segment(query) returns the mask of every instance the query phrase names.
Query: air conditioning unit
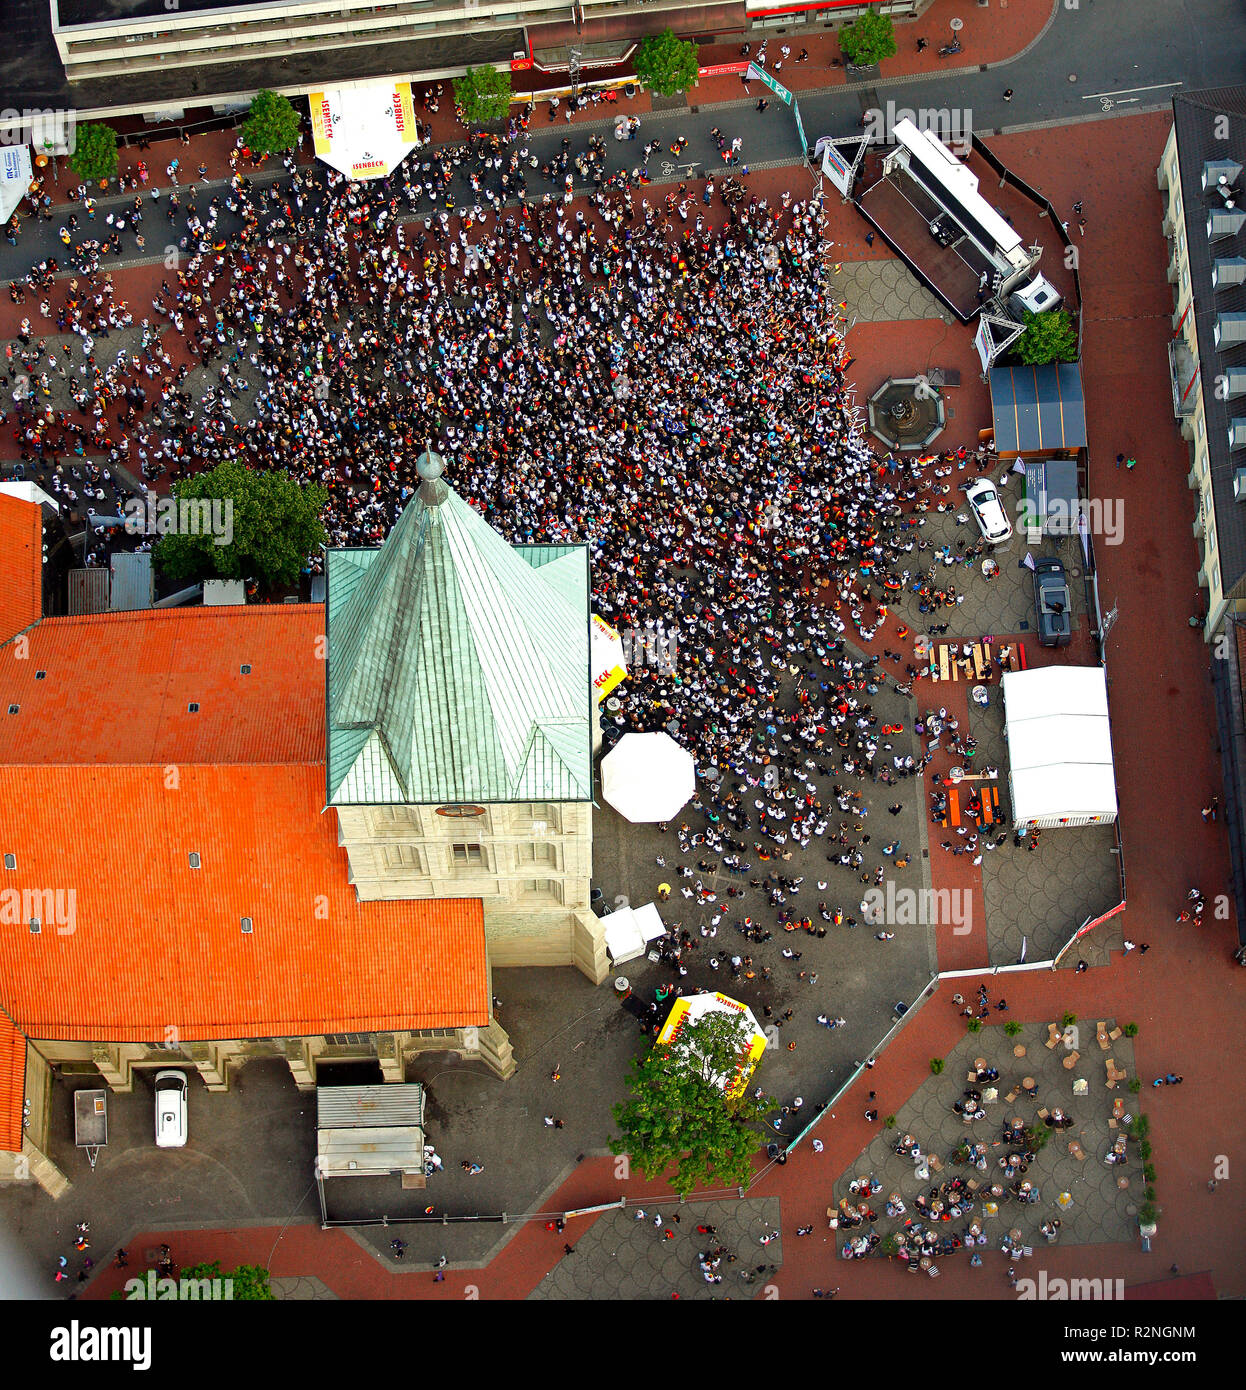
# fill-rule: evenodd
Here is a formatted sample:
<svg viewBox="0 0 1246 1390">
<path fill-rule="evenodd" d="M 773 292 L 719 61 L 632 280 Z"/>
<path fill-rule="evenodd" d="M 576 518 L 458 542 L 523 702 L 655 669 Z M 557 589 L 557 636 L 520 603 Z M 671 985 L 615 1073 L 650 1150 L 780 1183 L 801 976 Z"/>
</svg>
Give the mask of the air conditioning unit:
<svg viewBox="0 0 1246 1390">
<path fill-rule="evenodd" d="M 1239 502 L 1246 500 L 1246 467 L 1235 469 L 1233 483 L 1233 487 L 1235 500 Z"/>
</svg>

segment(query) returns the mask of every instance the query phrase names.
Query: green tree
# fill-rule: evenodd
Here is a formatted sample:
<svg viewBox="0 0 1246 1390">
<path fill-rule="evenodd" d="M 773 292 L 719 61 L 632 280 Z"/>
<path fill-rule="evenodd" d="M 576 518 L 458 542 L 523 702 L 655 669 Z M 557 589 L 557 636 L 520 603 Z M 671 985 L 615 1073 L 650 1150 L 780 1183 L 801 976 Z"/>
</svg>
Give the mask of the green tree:
<svg viewBox="0 0 1246 1390">
<path fill-rule="evenodd" d="M 1062 308 L 1037 314 L 1030 310 L 1024 310 L 1025 330 L 1012 350 L 1023 364 L 1038 365 L 1055 362 L 1076 362 L 1078 357 L 1077 329 L 1068 310 Z"/>
<path fill-rule="evenodd" d="M 690 40 L 681 40 L 669 27 L 659 34 L 647 36 L 641 40 L 635 58 L 635 75 L 645 87 L 660 96 L 672 96 L 685 91 L 697 80 L 699 69 L 699 57 L 696 43 Z"/>
<path fill-rule="evenodd" d="M 855 67 L 871 67 L 896 54 L 897 48 L 892 19 L 871 10 L 861 15 L 854 23 L 838 31 L 841 53 L 846 64 Z"/>
<path fill-rule="evenodd" d="M 506 119 L 510 109 L 512 90 L 510 71 L 500 71 L 490 66 L 474 69 L 469 67 L 462 77 L 454 79 L 453 85 L 455 97 L 463 122 L 470 124 L 492 122 Z"/>
<path fill-rule="evenodd" d="M 675 1041 L 654 1047 L 631 1063 L 628 1078 L 630 1098 L 614 1107 L 613 1115 L 622 1132 L 608 1143 L 613 1154 L 628 1154 L 646 1179 L 658 1176 L 674 1162 L 680 1164 L 670 1184 L 679 1195 L 686 1195 L 699 1185 L 746 1186 L 751 1176 L 751 1160 L 761 1141 L 753 1126 L 776 1108 L 772 1098 L 755 1099 L 749 1089 L 730 1097 L 718 1078 L 734 1076 L 742 1053 L 749 1047 L 750 1029 L 740 1016 L 714 1011 L 695 1023 L 686 1024 Z"/>
<path fill-rule="evenodd" d="M 118 166 L 117 137 L 112 127 L 99 123 L 87 123 L 76 127 L 74 150 L 70 158 L 70 165 L 76 175 L 85 183 L 104 181 L 116 173 Z"/>
<path fill-rule="evenodd" d="M 284 473 L 252 470 L 234 459 L 174 484 L 169 523 L 163 525 L 157 513 L 156 528 L 161 534 L 153 552 L 157 566 L 172 579 L 190 581 L 213 578 L 255 580 L 265 589 L 295 585 L 307 559 L 327 538 L 319 517 L 328 497 L 319 484 L 300 485 Z"/>
<path fill-rule="evenodd" d="M 219 1261 L 180 1268 L 177 1279 L 178 1287 L 177 1301 L 201 1301 L 198 1296 L 201 1291 L 194 1286 L 200 1281 L 231 1281 L 230 1301 L 274 1301 L 275 1297 L 270 1288 L 270 1274 L 268 1269 L 255 1265 L 241 1265 L 224 1274 Z M 115 1300 L 139 1301 L 147 1299 L 148 1273 L 156 1274 L 157 1299 L 161 1294 L 159 1282 L 163 1277 L 156 1271 L 146 1271 L 134 1277 L 142 1281 L 143 1289 L 136 1289 L 127 1296 L 124 1291 L 118 1290 L 111 1297 Z"/>
<path fill-rule="evenodd" d="M 248 116 L 242 127 L 242 138 L 253 153 L 263 155 L 285 152 L 294 148 L 298 142 L 301 119 L 300 114 L 287 97 L 263 88 L 252 100 Z"/>
</svg>

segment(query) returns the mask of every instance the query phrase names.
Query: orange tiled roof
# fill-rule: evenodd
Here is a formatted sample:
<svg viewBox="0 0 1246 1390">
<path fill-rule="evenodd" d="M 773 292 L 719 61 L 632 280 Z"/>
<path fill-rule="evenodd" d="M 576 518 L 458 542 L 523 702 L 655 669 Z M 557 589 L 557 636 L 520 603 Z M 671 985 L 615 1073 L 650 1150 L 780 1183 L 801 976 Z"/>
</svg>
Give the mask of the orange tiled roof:
<svg viewBox="0 0 1246 1390">
<path fill-rule="evenodd" d="M 16 854 L 17 870 L 0 870 L 0 906 L 9 924 L 0 928 L 0 1005 L 29 1038 L 160 1042 L 172 1028 L 183 1041 L 485 1025 L 490 1007 L 482 909 L 479 899 L 360 903 L 347 879 L 347 857 L 337 844 L 336 816 L 324 810 L 323 766 L 311 761 L 301 766 L 215 766 L 146 767 L 0 767 L 0 852 Z M 38 935 L 26 929 L 26 889 L 46 893 Z M 189 868 L 189 852 L 201 855 L 201 869 Z M 253 932 L 242 933 L 241 918 L 253 918 Z"/>
<path fill-rule="evenodd" d="M 4 642 L 39 620 L 42 613 L 42 515 L 40 506 L 0 492 L 0 642 Z"/>
<path fill-rule="evenodd" d="M 45 619 L 25 636 L 26 658 L 17 660 L 14 647 L 0 648 L 0 764 L 179 764 L 296 763 L 324 759 L 325 718 L 324 605 L 259 605 L 146 611 Z M 198 714 L 187 712 L 192 701 L 200 705 Z M 12 704 L 20 706 L 16 716 L 6 714 Z"/>
<path fill-rule="evenodd" d="M 0 1011 L 0 1151 L 21 1152 L 23 1130 L 22 1121 L 25 1081 L 26 1040 L 14 1027 L 6 1015 Z"/>
</svg>

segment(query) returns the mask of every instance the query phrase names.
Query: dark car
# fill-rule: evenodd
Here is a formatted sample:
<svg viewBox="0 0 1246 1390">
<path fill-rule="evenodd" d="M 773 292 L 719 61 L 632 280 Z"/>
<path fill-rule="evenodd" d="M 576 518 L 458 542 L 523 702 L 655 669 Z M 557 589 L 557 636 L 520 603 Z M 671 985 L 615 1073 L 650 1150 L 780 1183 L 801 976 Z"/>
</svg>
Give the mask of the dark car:
<svg viewBox="0 0 1246 1390">
<path fill-rule="evenodd" d="M 1071 641 L 1071 601 L 1063 564 L 1059 559 L 1049 557 L 1037 560 L 1033 577 L 1039 641 L 1041 646 L 1054 647 L 1068 646 Z"/>
</svg>

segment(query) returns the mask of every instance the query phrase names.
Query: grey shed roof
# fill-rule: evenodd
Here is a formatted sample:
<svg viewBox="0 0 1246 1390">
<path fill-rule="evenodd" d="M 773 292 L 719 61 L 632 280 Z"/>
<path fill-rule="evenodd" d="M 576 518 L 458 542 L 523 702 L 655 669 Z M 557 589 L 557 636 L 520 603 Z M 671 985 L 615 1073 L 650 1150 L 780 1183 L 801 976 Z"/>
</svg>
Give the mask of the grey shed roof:
<svg viewBox="0 0 1246 1390">
<path fill-rule="evenodd" d="M 328 672 L 327 795 L 330 804 L 418 804 L 592 800 L 592 695 L 589 659 L 589 589 L 587 547 L 538 548 L 561 582 L 552 584 L 441 479 L 423 485 L 380 549 L 330 550 L 327 567 Z M 578 567 L 578 585 L 565 583 L 567 567 Z"/>
<path fill-rule="evenodd" d="M 377 1176 L 399 1171 L 421 1174 L 424 1170 L 423 1090 L 417 1083 L 364 1086 L 320 1087 L 317 1091 L 317 1172 L 324 1178 L 347 1176 Z"/>
<path fill-rule="evenodd" d="M 1239 414 L 1217 390 L 1217 378 L 1246 365 L 1246 342 L 1216 345 L 1216 320 L 1246 312 L 1246 285 L 1231 282 L 1212 287 L 1213 261 L 1246 255 L 1246 231 L 1240 229 L 1209 244 L 1207 227 L 1212 213 L 1224 213 L 1223 196 L 1214 189 L 1203 190 L 1204 165 L 1210 162 L 1246 164 L 1246 86 L 1180 93 L 1172 99 L 1204 409 L 1206 417 L 1206 447 L 1210 465 L 1221 585 L 1227 596 L 1246 575 L 1246 505 L 1235 500 L 1233 480 L 1241 455 L 1233 456 L 1229 446 L 1230 413 Z"/>
</svg>

